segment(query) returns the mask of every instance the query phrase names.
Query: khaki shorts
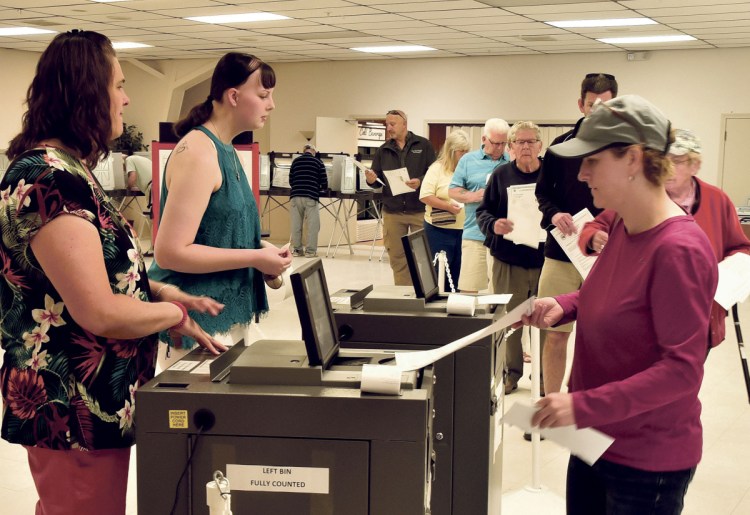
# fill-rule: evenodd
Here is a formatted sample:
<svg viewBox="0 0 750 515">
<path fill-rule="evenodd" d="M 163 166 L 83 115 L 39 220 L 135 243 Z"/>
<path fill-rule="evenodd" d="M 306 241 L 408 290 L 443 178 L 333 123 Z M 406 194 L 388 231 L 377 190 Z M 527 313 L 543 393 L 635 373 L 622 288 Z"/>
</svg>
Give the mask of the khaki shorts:
<svg viewBox="0 0 750 515">
<path fill-rule="evenodd" d="M 582 284 L 582 280 L 581 276 L 572 263 L 549 258 L 545 258 L 539 281 L 538 297 L 552 297 L 572 292 L 578 290 Z M 557 327 L 550 328 L 549 331 L 566 332 L 571 332 L 575 323 L 571 322 Z"/>
<path fill-rule="evenodd" d="M 462 291 L 479 291 L 486 290 L 489 285 L 489 278 L 491 274 L 488 266 L 492 261 L 488 259 L 489 251 L 481 241 L 464 239 L 461 248 L 462 253 L 461 258 L 461 264 L 458 289 Z"/>
</svg>

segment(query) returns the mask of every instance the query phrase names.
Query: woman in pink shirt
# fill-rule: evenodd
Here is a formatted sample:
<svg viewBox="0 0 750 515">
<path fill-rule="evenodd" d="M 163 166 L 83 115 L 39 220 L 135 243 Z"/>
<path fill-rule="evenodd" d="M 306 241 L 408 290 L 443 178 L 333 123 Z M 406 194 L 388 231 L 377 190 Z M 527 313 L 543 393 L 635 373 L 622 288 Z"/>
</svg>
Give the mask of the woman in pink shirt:
<svg viewBox="0 0 750 515">
<path fill-rule="evenodd" d="M 617 212 L 607 243 L 579 292 L 537 300 L 532 315 L 523 318 L 525 323 L 545 328 L 577 320 L 576 345 L 568 393 L 553 393 L 540 400 L 532 423 L 543 428 L 574 425 L 580 428 L 593 427 L 614 438 L 614 442 L 592 467 L 571 455 L 567 483 L 568 514 L 676 515 L 682 511 L 684 497 L 702 453 L 701 405 L 697 397 L 702 379 L 712 299 L 718 279 L 717 264 L 705 232 L 668 197 L 664 184 L 672 173 L 672 163 L 666 155 L 670 142 L 670 122 L 659 110 L 643 98 L 629 94 L 598 105 L 582 125 L 576 137 L 549 150 L 562 158 L 583 158 L 578 178 L 589 186 L 596 206 Z"/>
</svg>

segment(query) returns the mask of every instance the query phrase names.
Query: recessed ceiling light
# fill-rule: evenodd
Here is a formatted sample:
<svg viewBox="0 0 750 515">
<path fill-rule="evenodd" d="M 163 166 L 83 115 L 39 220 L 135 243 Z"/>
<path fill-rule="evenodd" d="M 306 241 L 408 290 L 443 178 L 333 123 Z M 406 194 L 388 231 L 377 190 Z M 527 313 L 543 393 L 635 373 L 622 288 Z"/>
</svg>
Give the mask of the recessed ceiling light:
<svg viewBox="0 0 750 515">
<path fill-rule="evenodd" d="M 385 46 L 363 47 L 350 48 L 350 50 L 369 53 L 378 53 L 387 54 L 403 52 L 435 51 L 435 48 L 418 45 L 402 45 L 398 46 Z"/>
<path fill-rule="evenodd" d="M 616 45 L 619 44 L 639 44 L 658 43 L 675 42 L 692 41 L 697 39 L 695 37 L 687 35 L 669 35 L 665 36 L 651 36 L 633 37 L 607 38 L 597 39 L 597 41 L 604 43 Z"/>
<path fill-rule="evenodd" d="M 557 21 L 543 22 L 545 23 L 560 28 L 585 28 L 608 27 L 637 26 L 658 24 L 657 22 L 648 18 L 622 18 L 620 19 L 600 19 L 578 20 Z"/>
<path fill-rule="evenodd" d="M 0 28 L 0 36 L 13 36 L 34 35 L 55 33 L 55 31 L 48 30 L 29 27 L 9 27 L 7 28 Z"/>
<path fill-rule="evenodd" d="M 257 12 L 255 13 L 248 13 L 221 15 L 188 17 L 184 19 L 200 22 L 215 24 L 242 23 L 249 22 L 270 21 L 290 19 L 289 17 L 272 13 Z"/>
<path fill-rule="evenodd" d="M 146 44 L 134 42 L 113 42 L 112 44 L 113 48 L 117 50 L 130 49 L 152 47 L 153 45 Z"/>
</svg>

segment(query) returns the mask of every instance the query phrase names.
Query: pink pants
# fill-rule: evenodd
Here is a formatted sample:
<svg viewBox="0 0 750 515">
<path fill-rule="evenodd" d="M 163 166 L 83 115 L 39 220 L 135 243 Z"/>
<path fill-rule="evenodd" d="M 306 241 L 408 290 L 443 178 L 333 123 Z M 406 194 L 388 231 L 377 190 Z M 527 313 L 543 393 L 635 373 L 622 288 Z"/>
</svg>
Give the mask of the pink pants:
<svg viewBox="0 0 750 515">
<path fill-rule="evenodd" d="M 30 469 L 39 497 L 36 507 L 36 515 L 102 515 L 125 515 L 127 482 L 131 449 L 110 449 L 84 452 L 75 450 L 67 451 L 24 446 L 27 450 Z"/>
</svg>

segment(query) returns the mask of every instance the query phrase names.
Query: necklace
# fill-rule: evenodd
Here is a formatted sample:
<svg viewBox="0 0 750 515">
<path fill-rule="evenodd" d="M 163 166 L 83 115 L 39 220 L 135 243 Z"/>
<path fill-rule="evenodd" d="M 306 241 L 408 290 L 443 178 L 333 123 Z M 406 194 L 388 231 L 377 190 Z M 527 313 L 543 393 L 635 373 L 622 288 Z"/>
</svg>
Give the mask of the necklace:
<svg viewBox="0 0 750 515">
<path fill-rule="evenodd" d="M 238 157 L 234 148 L 230 142 L 232 157 L 232 168 L 235 173 L 235 177 L 239 182 L 240 176 L 239 169 L 237 166 Z M 222 144 L 224 144 L 223 138 L 222 138 L 220 133 L 217 127 L 213 121 L 209 120 L 217 137 L 218 137 Z"/>
</svg>

